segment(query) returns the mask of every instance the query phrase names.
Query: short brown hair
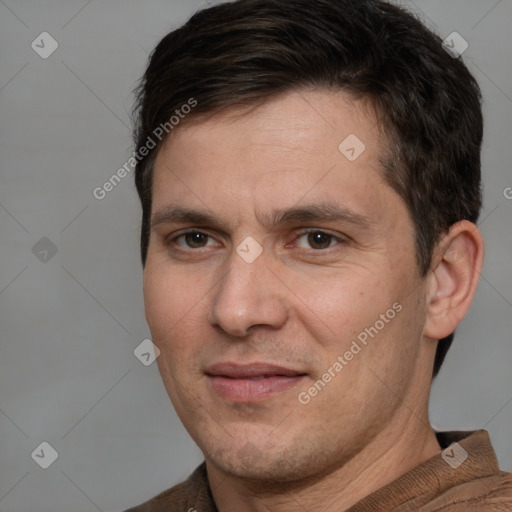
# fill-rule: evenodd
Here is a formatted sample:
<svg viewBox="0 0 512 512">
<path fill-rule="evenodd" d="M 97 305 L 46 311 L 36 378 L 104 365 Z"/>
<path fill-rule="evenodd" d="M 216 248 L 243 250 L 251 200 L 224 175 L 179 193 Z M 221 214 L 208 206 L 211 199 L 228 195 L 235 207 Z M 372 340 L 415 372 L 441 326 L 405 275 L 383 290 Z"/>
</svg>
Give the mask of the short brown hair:
<svg viewBox="0 0 512 512">
<path fill-rule="evenodd" d="M 157 127 L 167 122 L 174 111 L 194 98 L 197 104 L 184 122 L 206 114 L 213 115 L 236 105 L 255 105 L 281 93 L 307 87 L 317 87 L 343 91 L 354 97 L 372 99 L 386 134 L 389 150 L 382 160 L 383 174 L 386 181 L 405 201 L 414 224 L 418 265 L 423 277 L 429 272 L 434 246 L 453 223 L 465 219 L 476 223 L 481 207 L 480 153 L 483 129 L 480 88 L 460 57 L 455 57 L 443 48 L 442 40 L 405 9 L 381 0 L 238 0 L 199 11 L 183 26 L 165 36 L 155 49 L 137 92 L 135 138 L 137 151 L 144 145 Z M 152 174 L 154 161 L 163 139 L 137 164 L 135 174 L 136 187 L 142 204 L 141 256 L 145 266 L 150 233 Z M 453 338 L 453 334 L 438 343 L 433 376 L 438 372 Z"/>
</svg>

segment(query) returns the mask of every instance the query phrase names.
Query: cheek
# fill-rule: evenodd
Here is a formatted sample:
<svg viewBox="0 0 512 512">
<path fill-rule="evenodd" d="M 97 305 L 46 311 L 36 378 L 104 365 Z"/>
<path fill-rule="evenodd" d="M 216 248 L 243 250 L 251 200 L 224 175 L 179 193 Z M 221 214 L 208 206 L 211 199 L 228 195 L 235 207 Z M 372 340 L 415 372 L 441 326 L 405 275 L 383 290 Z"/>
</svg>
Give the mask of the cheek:
<svg viewBox="0 0 512 512">
<path fill-rule="evenodd" d="M 169 270 L 165 265 L 157 266 L 150 262 L 146 266 L 144 274 L 144 296 L 146 319 L 150 329 L 153 343 L 160 349 L 161 353 L 157 360 L 158 367 L 166 389 L 175 407 L 180 408 L 180 389 L 189 387 L 191 377 L 196 371 L 198 356 L 201 349 L 201 341 L 206 338 L 204 329 L 205 305 L 201 300 L 207 292 L 201 286 L 201 280 L 192 280 L 175 269 Z M 176 383 L 180 383 L 177 389 Z"/>
<path fill-rule="evenodd" d="M 150 328 L 154 343 L 163 351 L 170 355 L 177 349 L 184 353 L 193 350 L 194 345 L 204 338 L 199 331 L 205 327 L 206 304 L 208 293 L 212 286 L 208 280 L 192 275 L 189 269 L 171 268 L 167 265 L 161 265 L 148 261 L 144 274 L 144 281 L 143 285 L 146 320 Z"/>
<path fill-rule="evenodd" d="M 379 318 L 379 314 L 384 312 L 391 307 L 396 298 L 394 289 L 388 286 L 375 275 L 371 270 L 359 268 L 357 272 L 348 269 L 336 268 L 325 274 L 318 274 L 312 278 L 296 276 L 290 280 L 292 289 L 297 298 L 295 302 L 302 318 L 303 324 L 310 327 L 318 326 L 318 331 L 312 333 L 315 338 L 322 338 L 326 347 L 330 346 L 334 349 L 341 349 L 346 343 L 351 341 L 361 330 L 375 322 Z"/>
<path fill-rule="evenodd" d="M 143 288 L 146 319 L 154 337 L 159 338 L 171 330 L 186 313 L 188 304 L 187 300 L 188 296 L 176 274 L 173 278 L 170 271 L 163 266 L 159 266 L 151 262 L 147 263 L 144 273 L 144 279 Z"/>
<path fill-rule="evenodd" d="M 172 308 L 173 296 L 169 292 L 168 280 L 163 272 L 158 272 L 154 269 L 152 264 L 148 262 L 144 272 L 143 289 L 146 320 L 152 332 L 163 327 L 163 324 L 168 323 L 172 325 L 172 319 L 165 313 L 174 309 Z"/>
</svg>

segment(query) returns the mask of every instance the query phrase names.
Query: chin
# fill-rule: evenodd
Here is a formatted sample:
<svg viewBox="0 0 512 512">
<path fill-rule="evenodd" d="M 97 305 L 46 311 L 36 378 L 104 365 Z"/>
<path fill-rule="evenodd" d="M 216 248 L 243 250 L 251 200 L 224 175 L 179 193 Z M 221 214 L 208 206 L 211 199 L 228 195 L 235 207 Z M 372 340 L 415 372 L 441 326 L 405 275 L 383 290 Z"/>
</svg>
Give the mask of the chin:
<svg viewBox="0 0 512 512">
<path fill-rule="evenodd" d="M 295 483 L 304 479 L 309 478 L 318 472 L 323 472 L 326 461 L 325 457 L 321 460 L 316 460 L 315 456 L 308 453 L 300 443 L 296 446 L 282 446 L 272 445 L 264 440 L 246 441 L 239 447 L 240 443 L 233 443 L 223 448 L 216 447 L 213 451 L 203 451 L 207 461 L 223 473 L 246 480 L 272 487 L 273 484 Z"/>
<path fill-rule="evenodd" d="M 263 483 L 273 482 L 280 483 L 294 482 L 302 479 L 308 476 L 304 468 L 300 469 L 290 467 L 289 461 L 286 461 L 281 458 L 270 460 L 254 460 L 252 464 L 250 458 L 237 461 L 236 457 L 226 459 L 226 457 L 215 457 L 209 459 L 209 462 L 215 466 L 224 473 L 245 480 Z"/>
</svg>

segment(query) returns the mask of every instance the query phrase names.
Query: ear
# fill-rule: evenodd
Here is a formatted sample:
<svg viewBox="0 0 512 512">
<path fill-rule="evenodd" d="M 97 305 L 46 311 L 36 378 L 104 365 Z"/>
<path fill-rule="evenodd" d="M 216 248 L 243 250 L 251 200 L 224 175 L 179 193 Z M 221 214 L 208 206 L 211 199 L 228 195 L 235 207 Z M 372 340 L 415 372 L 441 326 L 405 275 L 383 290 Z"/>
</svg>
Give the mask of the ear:
<svg viewBox="0 0 512 512">
<path fill-rule="evenodd" d="M 424 336 L 436 340 L 442 339 L 452 333 L 468 311 L 471 304 L 482 268 L 484 253 L 484 244 L 480 231 L 475 224 L 465 220 L 452 225 L 448 232 L 437 245 L 434 251 L 432 266 L 428 277 L 427 298 L 427 317 L 423 332 Z"/>
</svg>

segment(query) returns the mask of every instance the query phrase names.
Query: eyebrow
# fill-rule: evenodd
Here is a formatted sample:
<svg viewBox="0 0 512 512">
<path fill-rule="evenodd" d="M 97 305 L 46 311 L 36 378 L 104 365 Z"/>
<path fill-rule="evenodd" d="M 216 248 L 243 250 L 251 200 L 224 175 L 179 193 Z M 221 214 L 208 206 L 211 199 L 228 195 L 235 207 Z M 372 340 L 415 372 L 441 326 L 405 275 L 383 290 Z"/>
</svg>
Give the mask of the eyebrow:
<svg viewBox="0 0 512 512">
<path fill-rule="evenodd" d="M 353 225 L 363 229 L 370 229 L 375 223 L 367 217 L 348 208 L 339 205 L 328 203 L 316 203 L 312 204 L 288 209 L 282 209 L 274 211 L 271 215 L 262 215 L 263 219 L 269 226 L 273 227 L 282 224 L 317 221 L 324 222 L 341 222 Z"/>
<path fill-rule="evenodd" d="M 348 208 L 330 203 L 316 203 L 297 207 L 275 210 L 269 214 L 262 214 L 261 219 L 268 229 L 281 225 L 305 222 L 342 222 L 364 230 L 370 230 L 376 223 L 367 217 Z M 205 211 L 173 205 L 169 205 L 155 212 L 151 218 L 151 230 L 159 225 L 171 223 L 183 223 L 199 225 L 207 225 L 221 228 L 225 225 L 215 216 Z"/>
<path fill-rule="evenodd" d="M 174 223 L 185 223 L 201 225 L 211 225 L 216 226 L 221 224 L 216 217 L 204 211 L 197 210 L 195 209 L 170 205 L 159 210 L 152 215 L 151 220 L 151 229 L 159 225 Z"/>
</svg>

